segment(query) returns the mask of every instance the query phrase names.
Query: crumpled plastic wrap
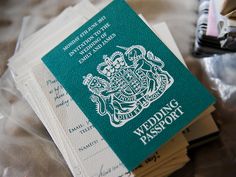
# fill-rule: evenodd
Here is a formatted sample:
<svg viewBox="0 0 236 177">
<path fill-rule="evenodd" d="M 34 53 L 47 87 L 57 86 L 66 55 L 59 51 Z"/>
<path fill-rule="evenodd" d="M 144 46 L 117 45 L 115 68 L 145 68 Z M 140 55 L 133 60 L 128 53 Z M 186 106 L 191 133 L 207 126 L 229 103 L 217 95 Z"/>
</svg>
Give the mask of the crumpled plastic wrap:
<svg viewBox="0 0 236 177">
<path fill-rule="evenodd" d="M 193 150 L 190 153 L 191 162 L 185 167 L 174 174 L 173 177 L 235 177 L 236 175 L 236 107 L 236 53 L 232 54 L 216 55 L 208 58 L 198 59 L 199 66 L 195 63 L 193 70 L 202 70 L 201 76 L 197 75 L 201 82 L 215 95 L 216 99 L 216 105 L 215 103 L 216 111 L 212 114 L 217 123 L 219 127 L 220 131 L 219 138 L 212 142 L 200 147 Z"/>
<path fill-rule="evenodd" d="M 219 97 L 226 108 L 232 110 L 236 111 L 236 60 L 236 54 L 232 53 L 234 54 L 216 55 L 212 57 L 206 58 L 202 60 L 203 67 L 204 67 L 210 82 L 211 82 L 211 88 L 216 91 L 218 92 Z"/>
<path fill-rule="evenodd" d="M 16 88 L 13 77 L 10 71 L 7 69 L 0 79 L 0 176 L 3 177 L 70 177 L 72 176 L 62 156 L 50 137 L 50 136 L 37 116 L 29 105 Z M 47 23 L 50 19 L 39 20 L 40 17 L 36 16 L 28 16 L 23 18 L 21 30 L 19 34 L 15 49 L 16 52 L 19 49 L 24 38 L 36 31 L 42 24 Z"/>
<path fill-rule="evenodd" d="M 66 177 L 71 175 L 64 160 L 45 129 L 38 118 L 24 99 L 15 88 L 14 82 L 9 71 L 7 71 L 2 77 L 0 81 L 0 151 L 0 176 L 5 177 Z"/>
</svg>

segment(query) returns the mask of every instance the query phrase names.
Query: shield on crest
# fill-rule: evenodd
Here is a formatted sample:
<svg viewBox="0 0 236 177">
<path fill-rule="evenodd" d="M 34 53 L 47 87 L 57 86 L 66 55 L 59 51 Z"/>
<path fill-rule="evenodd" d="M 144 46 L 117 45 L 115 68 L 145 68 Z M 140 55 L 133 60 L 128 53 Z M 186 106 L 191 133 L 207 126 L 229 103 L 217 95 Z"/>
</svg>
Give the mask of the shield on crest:
<svg viewBox="0 0 236 177">
<path fill-rule="evenodd" d="M 96 105 L 96 111 L 102 116 L 108 115 L 112 126 L 116 127 L 120 127 L 136 117 L 153 102 L 161 97 L 173 83 L 174 79 L 170 76 L 168 72 L 163 70 L 164 63 L 150 51 L 146 51 L 144 47 L 137 45 L 126 49 L 125 53 L 118 51 L 114 52 L 109 58 L 106 54 L 103 57 L 104 61 L 97 66 L 97 72 L 103 76 L 102 78 L 89 74 L 85 77 L 83 82 L 93 94 L 91 99 Z"/>
</svg>

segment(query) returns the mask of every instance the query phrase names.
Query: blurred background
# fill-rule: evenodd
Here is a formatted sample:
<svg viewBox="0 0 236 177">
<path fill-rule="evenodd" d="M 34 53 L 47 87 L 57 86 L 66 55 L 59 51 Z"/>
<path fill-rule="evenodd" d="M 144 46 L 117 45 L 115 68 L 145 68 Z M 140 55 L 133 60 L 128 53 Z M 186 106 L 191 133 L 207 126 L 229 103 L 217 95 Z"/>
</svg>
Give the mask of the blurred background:
<svg viewBox="0 0 236 177">
<path fill-rule="evenodd" d="M 236 177 L 236 60 L 236 54 L 234 54 L 236 47 L 236 11 L 236 0 L 183 0 L 179 1 L 173 0 L 128 0 L 129 3 L 137 13 L 141 13 L 147 19 L 149 23 L 153 25 L 159 22 L 166 22 L 190 70 L 217 98 L 216 109 L 213 116 L 220 130 L 219 135 L 214 140 L 190 150 L 189 153 L 191 160 L 186 166 L 171 176 L 176 177 Z M 45 25 L 67 7 L 76 4 L 80 0 L 0 0 L 0 110 L 0 175 L 3 177 L 48 177 L 71 176 L 65 162 L 41 122 L 15 87 L 13 79 L 7 68 L 8 59 L 13 55 L 17 46 L 17 42 L 21 36 L 19 32 L 24 31 L 24 35 L 28 36 Z M 90 0 L 94 5 L 101 9 L 111 1 L 107 0 Z M 25 25 L 22 25 L 24 20 Z"/>
</svg>

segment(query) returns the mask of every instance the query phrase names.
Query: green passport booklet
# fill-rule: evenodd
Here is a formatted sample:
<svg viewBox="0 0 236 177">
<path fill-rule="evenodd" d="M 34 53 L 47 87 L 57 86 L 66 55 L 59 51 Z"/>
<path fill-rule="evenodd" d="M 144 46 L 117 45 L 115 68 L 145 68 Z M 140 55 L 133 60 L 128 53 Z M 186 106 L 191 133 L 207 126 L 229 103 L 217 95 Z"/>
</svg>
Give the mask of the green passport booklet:
<svg viewBox="0 0 236 177">
<path fill-rule="evenodd" d="M 214 103 L 214 99 L 152 31 L 123 0 L 116 0 L 109 5 L 78 29 L 42 58 L 43 61 L 49 69 L 63 86 L 86 116 L 92 123 L 126 167 L 131 170 L 138 166 L 143 161 L 160 147 L 191 122 L 201 113 Z"/>
</svg>

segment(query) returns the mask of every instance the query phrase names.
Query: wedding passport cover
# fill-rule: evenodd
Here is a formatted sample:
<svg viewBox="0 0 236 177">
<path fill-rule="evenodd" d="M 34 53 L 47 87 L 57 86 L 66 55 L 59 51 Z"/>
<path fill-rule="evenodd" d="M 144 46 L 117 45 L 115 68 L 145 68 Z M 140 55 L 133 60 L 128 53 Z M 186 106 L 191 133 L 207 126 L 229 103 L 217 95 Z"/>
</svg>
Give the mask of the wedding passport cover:
<svg viewBox="0 0 236 177">
<path fill-rule="evenodd" d="M 42 59 L 45 64 L 63 86 L 83 112 L 106 141 L 127 168 L 131 170 L 138 166 L 144 160 L 196 118 L 197 116 L 214 103 L 214 99 L 152 31 L 123 0 L 118 0 L 111 3 L 47 54 Z"/>
</svg>

